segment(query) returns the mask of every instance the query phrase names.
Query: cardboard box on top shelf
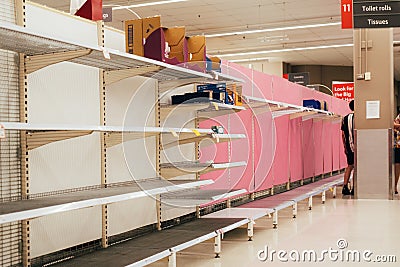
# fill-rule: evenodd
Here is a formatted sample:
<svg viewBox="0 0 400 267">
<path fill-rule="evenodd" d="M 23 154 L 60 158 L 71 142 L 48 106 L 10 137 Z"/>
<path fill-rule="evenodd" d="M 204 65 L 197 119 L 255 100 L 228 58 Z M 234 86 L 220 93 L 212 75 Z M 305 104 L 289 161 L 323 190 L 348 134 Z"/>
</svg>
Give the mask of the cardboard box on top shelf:
<svg viewBox="0 0 400 267">
<path fill-rule="evenodd" d="M 180 63 L 184 63 L 175 57 L 172 57 L 170 51 L 170 47 L 166 39 L 165 33 L 166 29 L 161 27 L 151 33 L 147 38 L 144 45 L 144 55 L 145 57 L 153 59 L 175 65 Z M 183 51 L 182 56 L 183 58 Z"/>
<path fill-rule="evenodd" d="M 144 56 L 148 58 L 154 59 L 160 61 L 165 61 L 165 56 L 167 52 L 165 42 L 164 30 L 160 27 L 158 29 L 154 30 L 151 34 L 146 37 L 148 38 L 144 38 Z"/>
<path fill-rule="evenodd" d="M 185 36 L 186 30 L 185 32 L 185 27 L 175 27 L 171 28 L 164 28 L 165 41 L 168 43 L 169 49 L 169 58 L 175 58 L 181 63 L 187 62 L 188 60 L 188 52 L 187 41 Z"/>
<path fill-rule="evenodd" d="M 160 28 L 161 28 L 161 17 L 159 16 L 155 16 L 153 17 L 147 17 L 142 19 L 143 22 L 142 27 L 144 43 L 145 44 L 148 37 L 154 32 Z"/>
<path fill-rule="evenodd" d="M 137 20 L 133 20 L 125 21 L 125 31 L 126 51 L 127 53 L 134 54 L 140 56 L 144 56 L 143 35 L 142 27 L 143 23 L 142 19 L 135 19 Z"/>
<path fill-rule="evenodd" d="M 156 17 L 151 17 L 140 19 L 131 20 L 125 21 L 125 32 L 126 48 L 126 52 L 140 56 L 145 56 L 144 45 L 146 43 L 146 39 L 155 31 L 161 27 L 161 21 L 160 16 L 154 16 Z"/>
<path fill-rule="evenodd" d="M 207 65 L 207 71 L 214 71 L 221 72 L 221 59 L 219 57 L 213 56 L 208 56 L 206 57 Z"/>
<path fill-rule="evenodd" d="M 161 26 L 161 16 L 155 16 L 126 22 L 125 29 L 127 52 L 164 62 L 171 64 L 177 64 L 187 62 L 187 47 L 185 35 L 185 27 L 165 28 Z"/>
<path fill-rule="evenodd" d="M 206 69 L 206 40 L 205 36 L 190 36 L 192 37 L 187 37 L 188 47 L 188 53 L 189 55 L 188 62 L 195 62 L 197 66 L 198 67 L 199 67 L 201 71 L 205 71 Z"/>
</svg>

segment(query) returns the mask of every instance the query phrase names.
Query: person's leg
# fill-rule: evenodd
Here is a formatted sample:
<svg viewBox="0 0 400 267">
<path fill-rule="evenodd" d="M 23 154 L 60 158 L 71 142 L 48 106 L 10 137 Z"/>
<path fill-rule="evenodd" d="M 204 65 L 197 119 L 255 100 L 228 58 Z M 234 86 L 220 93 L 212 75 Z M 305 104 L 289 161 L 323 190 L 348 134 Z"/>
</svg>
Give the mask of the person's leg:
<svg viewBox="0 0 400 267">
<path fill-rule="evenodd" d="M 350 165 L 346 168 L 344 176 L 344 185 L 348 185 L 351 174 L 352 170 L 353 172 L 354 166 L 355 165 Z"/>
<path fill-rule="evenodd" d="M 351 173 L 354 168 L 354 153 L 346 153 L 347 160 L 348 166 L 345 171 L 344 178 L 344 182 L 342 192 L 343 195 L 350 195 L 351 193 L 348 187 L 348 185 Z"/>
<path fill-rule="evenodd" d="M 354 178 L 353 176 L 351 188 L 350 195 L 354 195 Z M 349 167 L 350 169 L 349 180 L 351 176 L 352 171 L 354 175 L 354 165 L 350 165 Z"/>
<path fill-rule="evenodd" d="M 344 175 L 344 180 L 342 192 L 343 195 L 350 195 L 351 193 L 350 188 L 349 190 L 348 185 L 351 173 L 354 168 L 354 165 L 349 165 L 346 169 Z"/>
</svg>

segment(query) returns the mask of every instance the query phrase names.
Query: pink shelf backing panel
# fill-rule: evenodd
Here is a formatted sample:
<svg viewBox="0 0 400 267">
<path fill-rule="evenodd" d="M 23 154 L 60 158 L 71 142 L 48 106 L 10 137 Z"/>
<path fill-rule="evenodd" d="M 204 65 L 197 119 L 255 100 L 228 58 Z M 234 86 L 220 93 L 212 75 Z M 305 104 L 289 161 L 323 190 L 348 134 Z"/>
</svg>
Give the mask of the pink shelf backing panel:
<svg viewBox="0 0 400 267">
<path fill-rule="evenodd" d="M 315 169 L 314 172 L 316 176 L 323 174 L 324 161 L 323 160 L 324 152 L 323 145 L 324 147 L 323 126 L 323 121 L 321 120 L 314 120 L 313 124 L 314 140 L 315 149 L 314 158 L 314 165 Z"/>
<path fill-rule="evenodd" d="M 272 168 L 273 170 L 273 185 L 280 185 L 289 182 L 289 120 L 290 122 L 289 115 L 285 116 L 282 116 L 275 119 L 275 126 L 276 132 L 275 136 L 276 140 L 276 147 L 274 155 L 274 159 Z"/>
<path fill-rule="evenodd" d="M 272 86 L 272 76 L 258 71 L 247 68 L 238 64 L 233 63 L 225 61 L 221 61 L 223 62 L 222 72 L 246 80 L 245 84 L 242 84 L 243 88 L 243 95 L 248 96 L 267 99 L 273 99 Z"/>
<path fill-rule="evenodd" d="M 314 92 L 316 92 L 312 89 L 308 88 L 304 86 L 301 86 L 302 99 L 304 100 L 305 99 L 314 99 Z"/>
<path fill-rule="evenodd" d="M 274 122 L 271 113 L 263 113 L 254 117 L 254 149 L 255 165 L 254 186 L 253 191 L 256 190 L 257 191 L 267 189 L 272 187 L 273 185 L 272 166 L 276 149 L 276 131 Z"/>
<path fill-rule="evenodd" d="M 288 80 L 275 76 L 273 76 L 272 84 L 273 92 L 273 100 L 275 101 L 288 103 L 290 104 L 302 106 L 302 91 L 298 90 L 300 86 L 290 82 Z"/>
<path fill-rule="evenodd" d="M 215 145 L 202 147 L 200 149 L 200 162 L 212 161 L 217 163 L 222 162 L 228 162 L 228 143 L 224 142 Z M 200 180 L 206 180 L 210 179 L 216 181 L 213 184 L 205 186 L 204 189 L 225 189 L 230 187 L 228 173 L 224 170 L 222 171 L 216 171 L 204 174 L 200 176 Z M 226 131 L 228 128 L 228 116 L 221 116 L 216 118 L 211 119 L 201 122 L 199 126 L 204 129 L 208 129 L 215 125 L 223 126 Z"/>
<path fill-rule="evenodd" d="M 333 160 L 333 165 L 332 170 L 335 171 L 340 170 L 340 146 L 342 146 L 341 136 L 340 123 L 338 122 L 334 122 L 331 127 L 332 129 L 332 146 L 333 152 L 332 150 Z"/>
<path fill-rule="evenodd" d="M 347 167 L 347 159 L 345 153 L 345 149 L 343 144 L 342 137 L 340 137 L 339 155 L 340 168 L 342 169 Z"/>
<path fill-rule="evenodd" d="M 332 165 L 333 159 L 332 154 L 333 156 L 332 147 L 332 135 L 333 137 L 332 130 L 332 125 L 331 121 L 325 120 L 323 122 L 323 133 L 322 140 L 323 138 L 322 148 L 324 152 L 323 153 L 324 168 L 323 169 L 324 173 L 328 173 L 332 172 Z"/>
<path fill-rule="evenodd" d="M 308 120 L 303 122 L 303 157 L 304 175 L 304 179 L 313 177 L 314 176 L 315 166 L 315 158 L 314 137 L 313 120 Z"/>
<path fill-rule="evenodd" d="M 329 108 L 329 112 L 330 111 L 336 114 L 344 116 L 343 115 L 344 111 L 344 107 L 347 106 L 347 101 L 345 104 L 343 100 L 337 98 L 333 98 L 332 100 L 332 104 Z"/>
<path fill-rule="evenodd" d="M 269 100 L 273 99 L 273 86 L 272 88 L 273 81 L 273 77 L 270 75 L 254 70 L 253 71 L 253 88 L 252 95 L 249 96 L 251 96 L 259 98 L 269 99 Z"/>
<path fill-rule="evenodd" d="M 303 154 L 302 147 L 303 149 L 302 142 L 302 118 L 298 118 L 290 120 L 289 125 L 289 131 L 290 149 L 289 147 L 290 155 L 290 182 L 294 182 L 303 179 Z"/>
<path fill-rule="evenodd" d="M 241 112 L 230 115 L 230 121 L 231 131 L 235 130 L 237 132 L 245 133 L 247 137 L 246 139 L 239 140 L 232 142 L 231 151 L 230 162 L 239 162 L 243 161 L 248 164 L 244 167 L 233 168 L 229 170 L 230 174 L 231 184 L 233 189 L 245 189 L 249 191 L 252 189 L 251 185 L 253 178 L 252 159 L 252 137 L 251 124 L 252 126 L 251 118 L 252 114 L 250 110 L 246 110 Z"/>
<path fill-rule="evenodd" d="M 328 111 L 330 111 L 332 107 L 333 103 L 333 97 L 329 95 L 318 91 L 314 91 L 314 98 L 315 100 L 324 101 L 327 103 Z"/>
<path fill-rule="evenodd" d="M 242 84 L 242 94 L 245 95 L 251 96 L 252 92 L 253 91 L 255 86 L 254 87 L 252 76 L 253 70 L 240 65 L 223 60 L 222 63 L 222 68 L 221 66 L 222 73 L 241 79 L 245 82 L 243 83 Z"/>
</svg>

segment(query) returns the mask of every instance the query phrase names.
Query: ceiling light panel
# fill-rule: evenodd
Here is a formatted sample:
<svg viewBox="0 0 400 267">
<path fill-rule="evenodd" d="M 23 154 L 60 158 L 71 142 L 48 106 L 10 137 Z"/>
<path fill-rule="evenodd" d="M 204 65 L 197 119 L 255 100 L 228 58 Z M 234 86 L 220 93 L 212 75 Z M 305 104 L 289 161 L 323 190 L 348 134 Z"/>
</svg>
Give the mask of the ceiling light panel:
<svg viewBox="0 0 400 267">
<path fill-rule="evenodd" d="M 122 6 L 113 7 L 113 10 L 118 10 L 130 8 L 136 8 L 152 6 L 159 5 L 171 4 L 176 3 L 182 2 L 186 2 L 189 0 L 166 0 L 162 1 L 154 1 L 137 4 L 127 5 L 120 5 Z"/>
</svg>

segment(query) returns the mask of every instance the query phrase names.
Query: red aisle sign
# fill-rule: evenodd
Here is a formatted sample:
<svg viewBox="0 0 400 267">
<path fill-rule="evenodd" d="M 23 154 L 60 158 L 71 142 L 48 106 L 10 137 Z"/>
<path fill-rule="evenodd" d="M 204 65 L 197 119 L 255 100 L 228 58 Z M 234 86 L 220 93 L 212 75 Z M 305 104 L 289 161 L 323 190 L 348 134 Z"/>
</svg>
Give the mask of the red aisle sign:
<svg viewBox="0 0 400 267">
<path fill-rule="evenodd" d="M 354 82 L 332 82 L 332 88 L 333 96 L 337 98 L 345 100 L 350 102 L 350 101 L 354 99 Z"/>
<path fill-rule="evenodd" d="M 353 28 L 353 0 L 341 0 L 341 13 L 342 25 L 342 29 L 349 29 Z"/>
</svg>

